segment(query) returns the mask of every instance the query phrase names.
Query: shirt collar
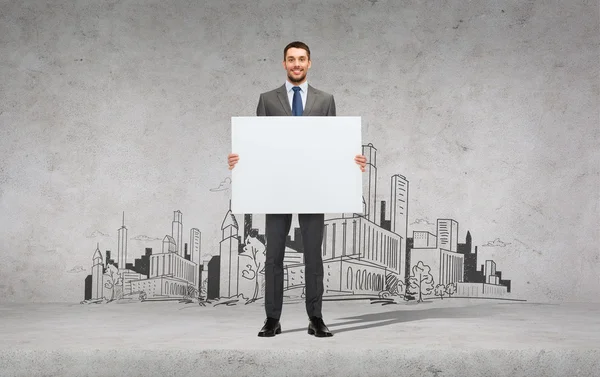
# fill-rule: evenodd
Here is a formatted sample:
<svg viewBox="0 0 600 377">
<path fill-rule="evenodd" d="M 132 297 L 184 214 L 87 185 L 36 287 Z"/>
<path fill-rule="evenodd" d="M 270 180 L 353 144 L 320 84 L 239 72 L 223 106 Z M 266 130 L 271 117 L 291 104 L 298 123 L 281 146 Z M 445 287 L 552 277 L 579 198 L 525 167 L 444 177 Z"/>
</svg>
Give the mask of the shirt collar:
<svg viewBox="0 0 600 377">
<path fill-rule="evenodd" d="M 300 85 L 297 85 L 301 88 L 301 92 L 303 93 L 307 93 L 308 83 L 308 81 L 306 81 Z M 287 92 L 289 93 L 295 85 L 294 85 L 287 80 L 286 81 L 285 83 Z"/>
</svg>

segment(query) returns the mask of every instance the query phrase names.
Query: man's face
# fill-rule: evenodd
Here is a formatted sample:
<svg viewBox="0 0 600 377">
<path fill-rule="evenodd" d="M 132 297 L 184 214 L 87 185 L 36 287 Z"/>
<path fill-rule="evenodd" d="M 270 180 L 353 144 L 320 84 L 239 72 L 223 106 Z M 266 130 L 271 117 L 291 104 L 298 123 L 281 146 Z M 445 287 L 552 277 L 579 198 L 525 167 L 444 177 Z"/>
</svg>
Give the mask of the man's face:
<svg viewBox="0 0 600 377">
<path fill-rule="evenodd" d="M 283 65 L 287 72 L 287 75 L 290 82 L 297 85 L 302 84 L 306 79 L 307 72 L 311 65 L 311 62 L 308 57 L 307 53 L 304 49 L 291 47 L 286 54 L 286 58 L 283 62 Z"/>
</svg>

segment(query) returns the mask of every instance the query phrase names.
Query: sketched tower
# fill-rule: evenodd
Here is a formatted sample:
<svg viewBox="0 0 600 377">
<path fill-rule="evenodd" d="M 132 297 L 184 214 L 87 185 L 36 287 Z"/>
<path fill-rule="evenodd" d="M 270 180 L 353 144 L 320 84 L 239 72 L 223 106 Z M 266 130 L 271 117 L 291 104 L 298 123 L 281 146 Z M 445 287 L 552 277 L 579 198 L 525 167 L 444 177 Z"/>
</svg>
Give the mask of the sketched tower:
<svg viewBox="0 0 600 377">
<path fill-rule="evenodd" d="M 397 267 L 403 277 L 405 273 L 406 255 L 406 244 L 408 228 L 408 207 L 409 183 L 405 176 L 398 174 L 396 174 L 391 177 L 390 216 L 390 223 L 391 231 L 401 236 L 400 253 L 398 260 L 399 265 Z"/>
<path fill-rule="evenodd" d="M 367 179 L 367 183 L 363 182 L 363 199 L 365 204 L 364 215 L 366 218 L 372 222 L 376 221 L 376 191 L 377 174 L 376 157 L 376 149 L 371 142 L 367 145 L 363 145 L 362 150 L 362 154 L 367 157 L 367 162 L 365 170 L 365 175 Z"/>
<path fill-rule="evenodd" d="M 185 257 L 183 249 L 183 232 L 182 215 L 182 211 L 176 210 L 178 211 L 174 211 L 174 219 L 172 223 L 172 237 L 175 241 L 177 254 L 183 257 Z"/>
<path fill-rule="evenodd" d="M 201 263 L 200 258 L 201 260 L 201 234 L 200 230 L 196 228 L 192 228 L 190 231 L 190 257 L 191 261 L 197 263 L 199 266 Z"/>
<path fill-rule="evenodd" d="M 202 283 L 200 278 L 201 264 L 202 266 L 201 257 L 201 234 L 200 230 L 196 228 L 192 228 L 190 231 L 190 250 L 191 248 L 190 257 L 191 261 L 197 264 L 197 269 L 199 274 L 198 277 L 198 285 L 196 288 L 201 292 Z"/>
<path fill-rule="evenodd" d="M 118 269 L 122 271 L 126 269 L 127 251 L 127 229 L 124 223 L 124 211 L 123 214 L 123 220 L 122 227 L 118 231 Z"/>
<path fill-rule="evenodd" d="M 91 299 L 93 300 L 103 298 L 103 272 L 104 268 L 102 260 L 102 256 L 98 245 L 93 256 L 92 277 L 92 288 Z"/>
<path fill-rule="evenodd" d="M 239 242 L 238 233 L 239 227 L 236 219 L 231 210 L 231 205 L 222 223 L 222 239 L 220 242 L 220 248 L 219 252 L 220 260 L 220 273 L 219 280 L 220 282 L 219 297 L 230 297 L 238 294 L 238 271 L 239 257 L 238 253 L 239 247 Z"/>
<path fill-rule="evenodd" d="M 437 219 L 437 238 L 438 242 L 437 247 L 454 252 L 458 252 L 458 224 L 456 220 L 450 219 Z"/>
</svg>

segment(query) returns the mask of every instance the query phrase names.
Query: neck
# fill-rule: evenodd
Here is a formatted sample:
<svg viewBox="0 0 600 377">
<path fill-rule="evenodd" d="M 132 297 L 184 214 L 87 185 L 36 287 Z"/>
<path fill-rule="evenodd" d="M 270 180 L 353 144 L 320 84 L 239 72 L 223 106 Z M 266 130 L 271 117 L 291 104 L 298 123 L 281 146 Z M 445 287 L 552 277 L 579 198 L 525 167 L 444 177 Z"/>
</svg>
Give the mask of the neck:
<svg viewBox="0 0 600 377">
<path fill-rule="evenodd" d="M 307 80 L 306 78 L 303 80 L 299 82 L 297 82 L 291 81 L 288 77 L 287 79 L 287 83 L 288 81 L 291 85 L 295 86 L 299 86 L 305 83 Z"/>
</svg>

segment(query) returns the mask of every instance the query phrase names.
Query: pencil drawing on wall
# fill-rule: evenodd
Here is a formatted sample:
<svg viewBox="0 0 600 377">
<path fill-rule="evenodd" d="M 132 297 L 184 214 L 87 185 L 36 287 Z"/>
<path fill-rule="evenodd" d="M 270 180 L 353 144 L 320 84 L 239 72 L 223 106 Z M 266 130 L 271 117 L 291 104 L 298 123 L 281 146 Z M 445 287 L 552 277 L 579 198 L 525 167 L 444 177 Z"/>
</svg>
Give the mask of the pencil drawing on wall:
<svg viewBox="0 0 600 377">
<path fill-rule="evenodd" d="M 478 245 L 473 245 L 471 231 L 461 231 L 458 219 L 440 217 L 433 223 L 426 219 L 411 219 L 410 207 L 411 194 L 408 178 L 400 174 L 390 176 L 384 189 L 389 191 L 388 200 L 378 202 L 377 150 L 371 143 L 361 147 L 369 162 L 364 177 L 363 214 L 327 214 L 322 248 L 324 268 L 324 301 L 356 300 L 370 304 L 392 305 L 416 304 L 455 298 L 473 298 L 524 301 L 511 297 L 511 280 L 504 279 L 494 259 L 478 259 Z M 224 217 L 214 222 L 221 232 L 218 252 L 202 256 L 202 231 L 194 227 L 184 229 L 184 214 L 180 209 L 174 210 L 169 224 L 165 221 L 168 231 L 162 238 L 162 247 L 158 250 L 148 247 L 144 251 L 128 250 L 128 231 L 124 212 L 117 233 L 117 250 L 103 249 L 98 242 L 92 251 L 91 270 L 83 283 L 83 304 L 111 303 L 117 301 L 171 301 L 188 304 L 209 305 L 261 305 L 264 292 L 264 271 L 266 238 L 256 215 L 250 214 L 234 215 L 230 209 L 224 208 Z M 284 265 L 285 303 L 304 302 L 304 269 L 302 240 L 299 228 L 295 228 L 287 238 Z M 214 191 L 228 190 L 232 179 L 226 178 Z M 507 245 L 497 239 L 480 246 L 493 247 Z M 134 238 L 138 240 L 157 240 L 145 235 Z M 410 219 L 413 232 L 408 234 Z M 132 256 L 136 258 L 133 263 L 128 262 Z"/>
</svg>

